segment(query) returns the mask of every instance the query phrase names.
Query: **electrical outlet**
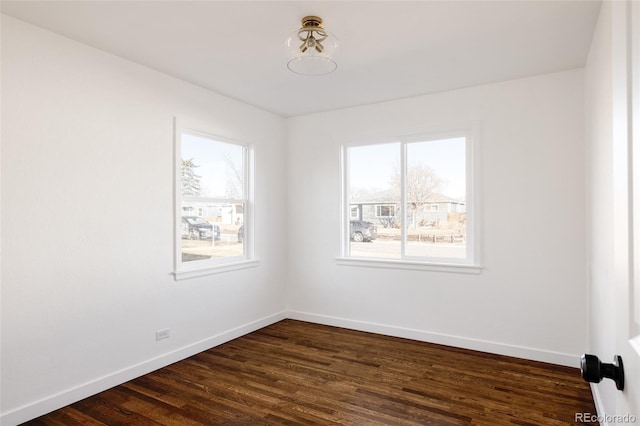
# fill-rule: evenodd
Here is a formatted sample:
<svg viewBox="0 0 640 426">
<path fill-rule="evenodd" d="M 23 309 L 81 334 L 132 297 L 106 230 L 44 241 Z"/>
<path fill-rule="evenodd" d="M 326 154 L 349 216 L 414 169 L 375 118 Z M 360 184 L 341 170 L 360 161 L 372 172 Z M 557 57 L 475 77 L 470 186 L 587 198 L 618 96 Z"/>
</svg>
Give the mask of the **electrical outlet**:
<svg viewBox="0 0 640 426">
<path fill-rule="evenodd" d="M 159 330 L 155 332 L 156 341 L 157 341 L 169 338 L 170 336 L 170 330 L 168 329 L 162 329 L 164 330 Z"/>
</svg>

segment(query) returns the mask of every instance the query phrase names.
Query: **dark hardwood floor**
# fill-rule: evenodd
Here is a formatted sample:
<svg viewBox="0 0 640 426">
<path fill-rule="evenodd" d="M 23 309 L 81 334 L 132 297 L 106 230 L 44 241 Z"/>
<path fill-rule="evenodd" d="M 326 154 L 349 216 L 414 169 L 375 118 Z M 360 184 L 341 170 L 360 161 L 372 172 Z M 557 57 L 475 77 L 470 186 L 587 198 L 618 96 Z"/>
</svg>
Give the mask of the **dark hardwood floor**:
<svg viewBox="0 0 640 426">
<path fill-rule="evenodd" d="M 380 425 L 574 425 L 575 413 L 596 413 L 589 387 L 581 378 L 577 369 L 326 326 L 291 320 L 285 320 L 56 411 L 27 423 L 31 425 L 253 425 L 296 425 L 319 424 Z"/>
</svg>

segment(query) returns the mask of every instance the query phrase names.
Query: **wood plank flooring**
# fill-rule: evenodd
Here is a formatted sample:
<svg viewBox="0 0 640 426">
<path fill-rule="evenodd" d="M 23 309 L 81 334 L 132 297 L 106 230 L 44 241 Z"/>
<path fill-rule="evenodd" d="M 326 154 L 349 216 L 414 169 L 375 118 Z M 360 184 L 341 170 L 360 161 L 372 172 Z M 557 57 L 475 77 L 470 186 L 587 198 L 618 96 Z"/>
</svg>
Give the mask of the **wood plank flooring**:
<svg viewBox="0 0 640 426">
<path fill-rule="evenodd" d="M 589 387 L 581 378 L 577 369 L 303 322 L 285 320 L 61 409 L 27 423 L 33 425 L 299 425 L 321 424 L 376 425 L 574 425 L 575 413 L 596 413 Z"/>
</svg>

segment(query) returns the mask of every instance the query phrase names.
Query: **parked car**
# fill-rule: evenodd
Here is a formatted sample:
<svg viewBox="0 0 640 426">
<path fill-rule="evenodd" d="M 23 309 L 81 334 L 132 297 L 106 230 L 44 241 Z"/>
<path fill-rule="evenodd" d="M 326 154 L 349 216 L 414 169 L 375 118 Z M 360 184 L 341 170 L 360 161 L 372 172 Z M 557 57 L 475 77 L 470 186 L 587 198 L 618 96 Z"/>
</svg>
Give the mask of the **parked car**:
<svg viewBox="0 0 640 426">
<path fill-rule="evenodd" d="M 372 222 L 355 220 L 350 222 L 350 236 L 351 240 L 356 242 L 371 241 L 377 239 L 377 228 Z"/>
<path fill-rule="evenodd" d="M 213 238 L 216 240 L 220 240 L 220 227 L 216 224 L 211 224 L 202 218 L 197 216 L 183 216 L 181 222 L 181 230 L 182 238 L 197 239 L 209 239 Z"/>
</svg>

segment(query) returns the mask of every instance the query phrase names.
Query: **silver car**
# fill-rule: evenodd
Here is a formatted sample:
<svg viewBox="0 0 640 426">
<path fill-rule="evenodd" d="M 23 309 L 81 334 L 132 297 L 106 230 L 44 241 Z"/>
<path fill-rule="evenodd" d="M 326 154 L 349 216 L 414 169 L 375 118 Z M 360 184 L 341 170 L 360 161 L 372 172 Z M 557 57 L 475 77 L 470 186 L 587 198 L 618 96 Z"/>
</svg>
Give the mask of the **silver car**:
<svg viewBox="0 0 640 426">
<path fill-rule="evenodd" d="M 183 216 L 181 222 L 181 230 L 182 238 L 197 239 L 209 239 L 213 238 L 216 240 L 220 240 L 220 227 L 216 224 L 211 224 L 202 218 L 197 216 Z"/>
<path fill-rule="evenodd" d="M 374 240 L 377 238 L 377 227 L 372 223 L 367 221 L 353 220 L 350 223 L 350 240 L 357 242 L 366 242 Z"/>
</svg>

